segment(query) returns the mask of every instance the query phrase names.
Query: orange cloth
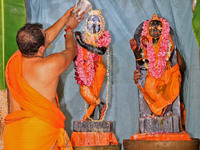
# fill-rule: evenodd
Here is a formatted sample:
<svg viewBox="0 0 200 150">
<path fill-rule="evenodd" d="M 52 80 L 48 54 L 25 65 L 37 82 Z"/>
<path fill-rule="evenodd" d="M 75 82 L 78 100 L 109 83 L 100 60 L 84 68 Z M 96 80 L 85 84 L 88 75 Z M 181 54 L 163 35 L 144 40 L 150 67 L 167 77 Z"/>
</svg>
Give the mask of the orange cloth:
<svg viewBox="0 0 200 150">
<path fill-rule="evenodd" d="M 173 102 L 179 94 L 181 82 L 181 75 L 180 73 L 178 64 L 176 64 L 176 65 L 171 68 L 171 67 L 163 73 L 161 77 L 157 79 L 156 79 L 153 77 L 148 73 L 147 77 L 146 78 L 144 88 L 139 86 L 139 84 L 136 85 L 141 89 L 141 91 L 152 112 L 157 115 L 161 115 L 163 108 L 164 108 L 170 104 L 174 103 Z"/>
<path fill-rule="evenodd" d="M 58 107 L 57 107 L 51 102 L 34 89 L 23 79 L 22 74 L 22 56 L 21 52 L 15 52 L 9 60 L 7 64 L 5 75 L 6 75 L 6 79 L 7 85 L 11 94 L 18 104 L 21 106 L 22 110 L 6 115 L 5 122 L 6 125 L 4 133 L 4 149 L 7 150 L 48 150 L 54 147 L 55 150 L 61 150 L 72 149 L 72 147 L 67 134 L 64 129 L 65 125 L 64 125 L 65 117 Z M 58 104 L 58 99 L 56 96 Z"/>
<path fill-rule="evenodd" d="M 131 140 L 147 140 L 162 141 L 180 141 L 191 140 L 191 139 L 188 133 L 184 132 L 180 132 L 182 133 L 167 133 L 161 134 L 145 133 L 137 133 L 132 135 L 130 139 Z"/>
<path fill-rule="evenodd" d="M 103 83 L 106 71 L 104 62 L 101 55 L 98 56 L 99 58 L 97 63 L 96 61 L 97 67 L 95 68 L 96 70 L 93 84 L 89 87 L 82 85 L 80 85 L 80 93 L 84 99 L 90 106 L 88 109 L 86 114 L 84 115 L 83 120 L 86 120 L 88 118 L 88 114 L 90 116 L 93 112 L 96 106 L 97 105 L 101 102 L 100 99 L 98 99 Z M 87 60 L 87 50 L 83 48 L 84 61 L 85 60 Z M 84 65 L 86 71 L 87 67 L 87 61 Z"/>
<path fill-rule="evenodd" d="M 95 146 L 112 145 L 117 145 L 118 143 L 118 142 L 114 134 L 115 133 L 109 132 L 73 132 L 71 138 L 71 142 L 73 146 L 73 147 L 78 146 Z"/>
</svg>

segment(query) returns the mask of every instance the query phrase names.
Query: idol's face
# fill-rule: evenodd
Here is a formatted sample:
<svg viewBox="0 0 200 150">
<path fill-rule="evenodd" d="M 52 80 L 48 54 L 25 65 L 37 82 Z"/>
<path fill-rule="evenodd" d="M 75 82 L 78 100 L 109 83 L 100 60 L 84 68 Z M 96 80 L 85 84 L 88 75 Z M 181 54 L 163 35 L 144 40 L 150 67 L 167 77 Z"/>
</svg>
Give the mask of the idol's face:
<svg viewBox="0 0 200 150">
<path fill-rule="evenodd" d="M 93 15 L 88 18 L 87 29 L 90 33 L 95 34 L 100 32 L 101 30 L 101 20 L 97 15 Z"/>
<path fill-rule="evenodd" d="M 158 20 L 152 20 L 149 25 L 149 33 L 151 37 L 156 38 L 160 37 L 162 30 L 162 22 Z"/>
</svg>

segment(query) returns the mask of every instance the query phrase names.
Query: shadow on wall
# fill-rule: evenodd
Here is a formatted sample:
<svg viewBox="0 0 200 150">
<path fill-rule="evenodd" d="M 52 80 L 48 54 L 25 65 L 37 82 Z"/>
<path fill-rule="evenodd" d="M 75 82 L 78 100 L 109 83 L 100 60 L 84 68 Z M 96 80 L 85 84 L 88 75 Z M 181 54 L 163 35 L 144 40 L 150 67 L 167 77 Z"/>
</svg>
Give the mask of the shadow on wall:
<svg viewBox="0 0 200 150">
<path fill-rule="evenodd" d="M 58 95 L 59 99 L 59 103 L 61 99 L 64 99 L 64 93 L 65 83 L 66 79 L 70 72 L 72 72 L 72 71 L 74 67 L 75 66 L 71 65 L 70 66 L 60 77 L 57 90 Z M 70 113 L 67 109 L 67 105 L 64 101 L 64 103 L 60 104 L 60 110 L 62 111 L 66 118 L 65 123 L 65 129 L 67 132 L 70 138 L 71 133 L 72 135 L 71 125 L 72 127 L 71 123 L 72 117 Z"/>
<path fill-rule="evenodd" d="M 65 102 L 64 104 L 60 105 L 60 110 L 62 111 L 66 118 L 65 123 L 65 129 L 68 135 L 70 136 L 72 132 L 71 127 L 71 123 L 70 123 L 72 119 L 72 117 L 68 110 L 67 109 L 66 110 L 67 106 Z M 57 90 L 58 92 L 59 102 L 64 96 L 63 92 L 64 88 L 64 84 L 60 79 L 58 86 L 58 90 Z"/>
<path fill-rule="evenodd" d="M 66 117 L 65 124 L 65 129 L 69 137 L 70 137 L 72 133 L 71 126 L 72 126 L 71 123 L 72 117 L 70 113 L 66 108 L 67 108 L 66 103 L 64 103 L 64 104 L 60 106 L 60 108 L 63 113 Z"/>
</svg>

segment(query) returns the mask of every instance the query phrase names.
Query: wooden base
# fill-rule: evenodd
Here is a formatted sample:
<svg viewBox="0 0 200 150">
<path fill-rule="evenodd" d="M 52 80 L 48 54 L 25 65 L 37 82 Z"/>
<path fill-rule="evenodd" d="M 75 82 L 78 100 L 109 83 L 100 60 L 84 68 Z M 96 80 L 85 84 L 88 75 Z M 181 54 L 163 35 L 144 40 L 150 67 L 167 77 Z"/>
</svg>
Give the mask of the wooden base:
<svg viewBox="0 0 200 150">
<path fill-rule="evenodd" d="M 121 150 L 121 144 L 117 144 L 119 145 L 113 145 L 99 146 L 85 146 L 73 147 L 74 150 Z"/>
<path fill-rule="evenodd" d="M 156 141 L 138 140 L 131 140 L 127 139 L 123 140 L 123 144 L 124 150 L 199 150 L 199 148 L 200 140 L 195 138 L 191 138 L 193 139 L 189 141 Z"/>
</svg>

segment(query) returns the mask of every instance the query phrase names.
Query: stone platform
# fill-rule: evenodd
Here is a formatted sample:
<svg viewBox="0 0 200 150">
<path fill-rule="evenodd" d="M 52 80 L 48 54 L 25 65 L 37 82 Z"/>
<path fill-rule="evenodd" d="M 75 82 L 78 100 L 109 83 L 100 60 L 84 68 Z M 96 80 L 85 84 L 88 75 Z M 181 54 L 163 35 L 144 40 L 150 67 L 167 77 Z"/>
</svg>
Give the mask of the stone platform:
<svg viewBox="0 0 200 150">
<path fill-rule="evenodd" d="M 73 124 L 73 131 L 78 132 L 112 132 L 113 128 L 113 123 L 110 121 L 95 122 L 91 121 L 74 121 Z"/>
<path fill-rule="evenodd" d="M 170 114 L 170 115 L 163 117 L 156 116 L 144 117 L 140 117 L 139 120 L 139 125 L 140 133 L 154 133 L 158 132 L 175 133 L 179 133 L 181 130 L 180 121 L 180 117 L 177 115 Z"/>
<path fill-rule="evenodd" d="M 120 150 L 120 147 L 118 142 L 117 139 L 112 131 L 113 129 L 113 123 L 110 121 L 94 122 L 96 121 L 74 121 L 73 124 L 73 132 L 71 136 L 71 142 L 74 149 L 115 149 Z"/>
</svg>

